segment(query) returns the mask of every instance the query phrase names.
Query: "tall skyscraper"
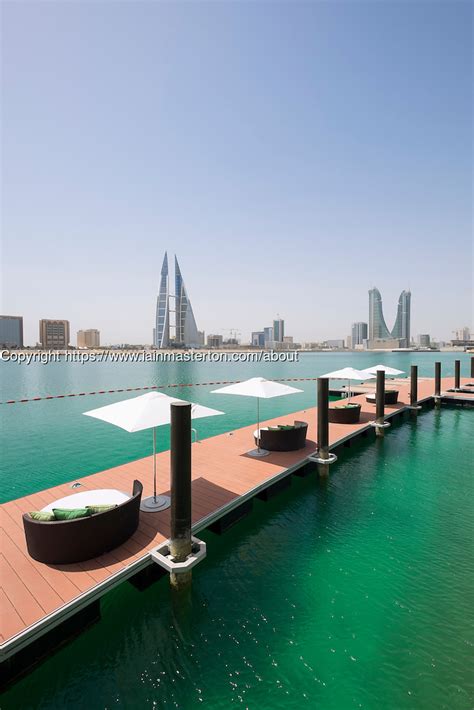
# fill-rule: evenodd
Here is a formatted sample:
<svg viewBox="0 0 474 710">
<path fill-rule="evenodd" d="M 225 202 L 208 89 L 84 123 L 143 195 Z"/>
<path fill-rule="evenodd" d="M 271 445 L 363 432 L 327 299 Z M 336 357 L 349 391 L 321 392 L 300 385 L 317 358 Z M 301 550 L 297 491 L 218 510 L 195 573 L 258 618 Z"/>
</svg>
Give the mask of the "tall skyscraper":
<svg viewBox="0 0 474 710">
<path fill-rule="evenodd" d="M 369 291 L 369 340 L 388 339 L 394 339 L 403 340 L 406 347 L 410 346 L 410 322 L 411 300 L 411 292 L 403 290 L 399 297 L 396 320 L 392 331 L 390 332 L 384 320 L 381 294 L 375 287 Z"/>
<path fill-rule="evenodd" d="M 353 349 L 357 345 L 362 345 L 364 340 L 366 340 L 368 336 L 368 326 L 366 322 L 357 322 L 352 324 L 351 331 L 351 346 Z"/>
<path fill-rule="evenodd" d="M 70 340 L 70 325 L 68 320 L 56 320 L 42 319 L 39 323 L 39 339 L 41 346 L 45 349 L 64 349 L 68 347 Z"/>
<path fill-rule="evenodd" d="M 392 331 L 392 337 L 405 340 L 406 347 L 410 347 L 410 318 L 411 296 L 411 292 L 409 291 L 403 290 L 400 295 L 397 310 L 397 315 L 394 327 Z"/>
<path fill-rule="evenodd" d="M 165 253 L 161 271 L 160 287 L 157 299 L 154 335 L 154 345 L 159 348 L 166 348 L 171 346 L 184 347 L 190 347 L 202 345 L 204 340 L 203 332 L 198 331 L 192 307 L 187 293 L 178 262 L 175 255 L 175 295 L 170 295 L 169 290 L 169 277 L 167 253 Z M 175 307 L 173 311 L 170 307 L 170 299 L 174 299 Z M 175 313 L 174 325 L 171 321 L 170 313 Z M 175 329 L 174 339 L 170 334 L 170 329 Z"/>
<path fill-rule="evenodd" d="M 169 331 L 170 327 L 169 318 L 169 281 L 167 251 L 165 252 L 161 272 L 160 284 L 156 307 L 156 313 L 154 333 L 154 345 L 159 348 L 165 348 L 169 347 L 170 335 Z"/>
<path fill-rule="evenodd" d="M 175 341 L 177 345 L 190 346 L 201 345 L 201 337 L 198 331 L 193 311 L 184 283 L 176 256 L 175 257 L 175 294 L 176 330 Z"/>
<path fill-rule="evenodd" d="M 383 314 L 382 301 L 381 295 L 378 289 L 374 287 L 373 289 L 369 290 L 369 340 L 382 339 L 389 339 L 391 335 L 385 322 Z"/>
<path fill-rule="evenodd" d="M 0 346 L 9 348 L 14 347 L 23 348 L 23 317 L 19 316 L 14 316 L 0 315 Z"/>
<path fill-rule="evenodd" d="M 273 321 L 273 333 L 274 341 L 279 342 L 283 342 L 284 336 L 284 321 L 279 318 Z"/>
</svg>

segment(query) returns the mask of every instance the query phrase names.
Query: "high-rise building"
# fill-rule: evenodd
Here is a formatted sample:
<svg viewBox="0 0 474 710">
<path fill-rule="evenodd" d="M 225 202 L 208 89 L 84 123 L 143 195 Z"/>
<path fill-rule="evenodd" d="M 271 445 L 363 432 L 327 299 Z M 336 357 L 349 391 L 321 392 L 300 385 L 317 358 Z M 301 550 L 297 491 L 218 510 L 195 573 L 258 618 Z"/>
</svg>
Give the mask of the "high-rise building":
<svg viewBox="0 0 474 710">
<path fill-rule="evenodd" d="M 392 331 L 390 332 L 384 320 L 381 294 L 375 287 L 369 291 L 369 340 L 372 342 L 378 340 L 391 340 L 396 339 L 407 348 L 410 344 L 410 321 L 411 299 L 411 292 L 403 290 L 399 297 L 396 320 Z"/>
<path fill-rule="evenodd" d="M 366 322 L 354 322 L 351 327 L 351 343 L 350 347 L 355 348 L 356 345 L 362 345 L 364 340 L 368 338 L 368 326 Z"/>
<path fill-rule="evenodd" d="M 393 338 L 397 338 L 405 341 L 407 347 L 409 347 L 411 338 L 410 333 L 410 319 L 411 297 L 411 292 L 409 291 L 403 290 L 400 295 L 398 303 L 396 321 L 391 333 Z"/>
<path fill-rule="evenodd" d="M 169 277 L 167 253 L 165 253 L 161 271 L 160 287 L 157 299 L 154 335 L 154 345 L 159 348 L 166 348 L 172 345 L 176 347 L 189 347 L 200 346 L 204 344 L 204 332 L 198 331 L 192 307 L 187 293 L 178 262 L 175 255 L 175 293 L 173 297 L 169 292 Z M 174 311 L 170 310 L 170 299 L 174 299 L 175 306 Z M 170 334 L 170 330 L 174 327 L 175 332 L 174 339 Z M 170 318 L 173 311 L 175 318 L 173 325 Z"/>
<path fill-rule="evenodd" d="M 382 339 L 389 339 L 391 335 L 385 322 L 383 314 L 382 301 L 381 295 L 378 289 L 374 287 L 373 289 L 369 290 L 369 340 Z"/>
<path fill-rule="evenodd" d="M 156 313 L 154 333 L 154 345 L 159 348 L 165 348 L 169 347 L 170 336 L 169 309 L 169 281 L 167 251 L 165 252 L 161 272 L 160 284 L 156 307 Z"/>
<path fill-rule="evenodd" d="M 273 321 L 273 340 L 276 342 L 283 342 L 284 336 L 284 320 L 278 318 Z"/>
<path fill-rule="evenodd" d="M 56 320 L 42 319 L 39 323 L 39 341 L 43 349 L 64 349 L 69 346 L 70 336 L 70 325 L 68 320 Z"/>
<path fill-rule="evenodd" d="M 77 333 L 77 348 L 89 348 L 100 347 L 100 334 L 99 330 L 95 329 L 89 329 L 85 330 L 79 330 Z"/>
<path fill-rule="evenodd" d="M 14 347 L 21 348 L 23 347 L 23 317 L 17 316 L 0 315 L 0 346 L 3 347 L 10 348 Z"/>
<path fill-rule="evenodd" d="M 176 256 L 175 257 L 175 297 L 176 327 L 175 344 L 182 346 L 191 346 L 202 345 L 201 340 L 194 316 L 192 308 L 184 283 Z"/>
<path fill-rule="evenodd" d="M 273 327 L 265 327 L 263 333 L 264 331 L 264 346 L 267 347 L 271 346 L 274 341 L 274 336 Z"/>
<path fill-rule="evenodd" d="M 430 335 L 428 334 L 419 334 L 418 337 L 418 342 L 420 347 L 424 347 L 429 348 L 431 343 L 430 342 Z"/>
</svg>

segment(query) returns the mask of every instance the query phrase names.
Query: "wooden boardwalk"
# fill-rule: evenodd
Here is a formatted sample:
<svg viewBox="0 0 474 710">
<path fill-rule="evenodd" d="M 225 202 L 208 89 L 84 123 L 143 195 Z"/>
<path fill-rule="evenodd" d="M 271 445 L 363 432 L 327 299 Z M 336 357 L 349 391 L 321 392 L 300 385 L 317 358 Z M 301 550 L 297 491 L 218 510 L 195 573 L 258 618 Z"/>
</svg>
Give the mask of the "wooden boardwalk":
<svg viewBox="0 0 474 710">
<path fill-rule="evenodd" d="M 22 513 L 39 509 L 61 497 L 77 492 L 68 483 L 8 502 L 0 507 L 1 543 L 0 566 L 1 649 L 2 659 L 10 656 L 59 623 L 97 599 L 110 589 L 150 564 L 150 550 L 170 536 L 170 510 L 159 513 L 140 513 L 139 529 L 126 543 L 101 557 L 82 563 L 67 565 L 47 565 L 34 561 L 27 553 L 22 521 Z M 316 409 L 312 408 L 266 421 L 261 424 L 266 425 L 303 420 L 309 423 L 306 449 L 294 452 L 277 452 L 261 459 L 249 457 L 246 453 L 253 448 L 254 425 L 207 439 L 192 445 L 193 467 L 193 523 L 195 531 L 202 529 L 267 486 L 302 466 L 316 447 Z M 144 496 L 152 494 L 152 457 L 147 457 L 76 480 L 83 486 L 79 489 L 115 488 L 131 493 L 133 480 L 137 478 L 144 484 Z M 375 406 L 365 402 L 365 395 L 352 398 L 362 404 L 361 422 L 355 425 L 330 425 L 331 448 L 369 428 L 375 414 Z M 169 451 L 158 454 L 157 460 L 157 485 L 159 493 L 169 493 Z M 399 404 L 385 407 L 387 419 L 404 409 L 409 400 L 409 381 L 399 386 Z M 428 399 L 433 395 L 433 380 L 420 379 L 418 386 L 419 402 Z M 453 378 L 444 378 L 443 391 L 453 386 Z"/>
</svg>

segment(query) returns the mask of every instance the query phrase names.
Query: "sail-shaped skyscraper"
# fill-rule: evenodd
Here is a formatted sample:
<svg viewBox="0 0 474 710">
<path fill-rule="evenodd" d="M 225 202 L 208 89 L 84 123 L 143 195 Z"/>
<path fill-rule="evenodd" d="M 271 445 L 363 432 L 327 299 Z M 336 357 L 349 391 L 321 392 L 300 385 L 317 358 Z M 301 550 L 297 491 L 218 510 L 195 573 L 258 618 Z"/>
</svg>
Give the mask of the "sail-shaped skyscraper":
<svg viewBox="0 0 474 710">
<path fill-rule="evenodd" d="M 202 334 L 198 331 L 192 307 L 184 283 L 178 261 L 175 255 L 175 295 L 170 295 L 169 290 L 169 274 L 167 253 L 165 252 L 161 273 L 159 292 L 157 298 L 154 337 L 153 341 L 156 348 L 181 347 L 195 347 L 203 344 Z M 175 308 L 170 308 L 170 303 L 174 300 Z M 174 329 L 175 333 L 173 338 L 169 331 Z M 170 315 L 174 313 L 174 323 Z"/>
<path fill-rule="evenodd" d="M 154 335 L 154 345 L 159 348 L 165 348 L 169 347 L 170 334 L 169 331 L 170 327 L 169 318 L 169 278 L 167 252 L 165 252 L 161 272 L 159 291 L 157 299 Z"/>
<path fill-rule="evenodd" d="M 200 339 L 193 311 L 185 286 L 177 259 L 175 255 L 175 324 L 176 328 L 175 341 L 175 345 L 192 346 L 200 345 Z"/>
</svg>

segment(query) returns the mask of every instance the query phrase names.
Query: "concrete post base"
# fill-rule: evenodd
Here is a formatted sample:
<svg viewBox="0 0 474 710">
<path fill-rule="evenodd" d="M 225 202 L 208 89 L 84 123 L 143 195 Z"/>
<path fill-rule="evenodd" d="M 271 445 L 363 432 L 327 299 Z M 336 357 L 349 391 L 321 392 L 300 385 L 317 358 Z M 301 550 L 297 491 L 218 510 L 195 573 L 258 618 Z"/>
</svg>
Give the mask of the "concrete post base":
<svg viewBox="0 0 474 710">
<path fill-rule="evenodd" d="M 181 573 L 178 574 L 174 573 L 170 573 L 170 588 L 178 592 L 182 591 L 188 588 L 192 585 L 192 571 Z"/>
</svg>

